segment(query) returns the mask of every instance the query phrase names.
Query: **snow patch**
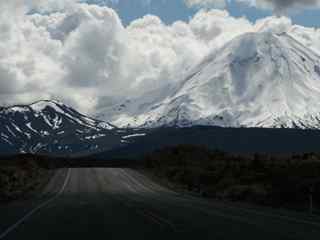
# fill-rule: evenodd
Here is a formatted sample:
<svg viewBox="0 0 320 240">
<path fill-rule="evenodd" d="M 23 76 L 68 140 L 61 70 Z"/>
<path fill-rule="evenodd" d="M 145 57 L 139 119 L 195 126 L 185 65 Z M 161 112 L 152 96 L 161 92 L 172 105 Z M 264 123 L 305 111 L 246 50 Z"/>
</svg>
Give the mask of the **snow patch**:
<svg viewBox="0 0 320 240">
<path fill-rule="evenodd" d="M 31 122 L 30 122 L 25 125 L 31 130 L 36 133 L 38 133 L 38 131 L 34 129 L 31 125 Z"/>
<path fill-rule="evenodd" d="M 92 140 L 106 136 L 105 134 L 95 134 L 97 135 L 87 136 L 84 138 L 87 140 Z"/>
<path fill-rule="evenodd" d="M 142 133 L 138 134 L 133 134 L 121 137 L 124 139 L 126 139 L 138 137 L 146 136 L 146 134 L 145 133 Z"/>
</svg>

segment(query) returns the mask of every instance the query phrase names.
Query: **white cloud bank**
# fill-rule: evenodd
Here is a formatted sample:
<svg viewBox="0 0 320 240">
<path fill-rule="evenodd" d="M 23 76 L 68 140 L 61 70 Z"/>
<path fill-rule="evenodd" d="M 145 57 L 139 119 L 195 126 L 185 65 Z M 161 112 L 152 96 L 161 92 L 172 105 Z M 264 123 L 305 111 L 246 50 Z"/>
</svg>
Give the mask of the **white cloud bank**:
<svg viewBox="0 0 320 240">
<path fill-rule="evenodd" d="M 191 68 L 213 50 L 239 34 L 252 31 L 285 31 L 292 32 L 311 47 L 319 48 L 320 32 L 315 29 L 293 26 L 288 18 L 269 18 L 261 20 L 254 24 L 243 18 L 232 18 L 226 11 L 216 10 L 207 11 L 201 10 L 188 22 L 177 21 L 171 25 L 165 25 L 158 17 L 149 15 L 135 21 L 125 28 L 116 12 L 110 8 L 93 5 L 81 4 L 76 1 L 50 1 L 40 0 L 36 1 L 20 0 L 6 1 L 0 0 L 0 6 L 2 10 L 0 14 L 0 105 L 20 103 L 27 103 L 41 99 L 59 99 L 87 113 L 94 113 L 97 107 L 101 107 L 108 104 L 110 100 L 139 95 L 149 91 L 164 88 L 169 84 L 181 80 L 184 72 Z M 36 10 L 43 14 L 29 14 Z"/>
</svg>

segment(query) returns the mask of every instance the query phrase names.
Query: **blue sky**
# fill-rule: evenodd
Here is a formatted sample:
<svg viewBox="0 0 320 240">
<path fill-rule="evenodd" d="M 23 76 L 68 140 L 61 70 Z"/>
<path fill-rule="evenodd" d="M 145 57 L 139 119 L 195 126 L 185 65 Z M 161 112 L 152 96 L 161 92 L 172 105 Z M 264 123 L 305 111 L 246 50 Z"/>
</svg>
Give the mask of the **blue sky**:
<svg viewBox="0 0 320 240">
<path fill-rule="evenodd" d="M 127 24 L 133 20 L 142 16 L 146 14 L 153 14 L 159 16 L 163 21 L 167 23 L 171 23 L 177 20 L 187 20 L 194 15 L 197 9 L 191 9 L 186 6 L 182 0 L 150 0 L 150 4 L 146 4 L 141 0 L 122 0 L 114 1 L 114 3 L 109 3 L 113 0 L 86 0 L 93 2 L 110 2 L 106 4 L 115 9 L 121 17 L 124 23 Z M 232 2 L 228 4 L 227 10 L 234 16 L 245 16 L 252 21 L 267 16 L 272 15 L 271 11 L 264 10 L 260 10 L 253 7 L 249 7 L 242 4 Z M 290 17 L 291 17 L 294 23 L 310 27 L 320 27 L 320 12 L 319 8 L 314 10 L 306 10 L 298 12 L 292 13 Z"/>
</svg>

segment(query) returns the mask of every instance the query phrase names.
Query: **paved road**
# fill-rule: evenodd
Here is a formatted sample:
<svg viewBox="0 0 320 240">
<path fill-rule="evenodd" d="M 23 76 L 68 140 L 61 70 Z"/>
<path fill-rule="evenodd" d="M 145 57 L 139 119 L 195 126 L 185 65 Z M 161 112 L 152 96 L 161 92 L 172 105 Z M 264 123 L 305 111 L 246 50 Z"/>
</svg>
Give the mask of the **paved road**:
<svg viewBox="0 0 320 240">
<path fill-rule="evenodd" d="M 58 172 L 48 186 L 43 196 L 35 201 L 27 201 L 0 208 L 0 239 L 31 239 L 35 240 L 54 239 L 149 239 L 246 239 L 263 240 L 288 239 L 311 240 L 320 238 L 320 218 L 284 211 L 261 208 L 245 208 L 238 206 L 201 199 L 175 193 L 156 184 L 138 172 L 128 169 L 104 169 L 84 168 Z"/>
</svg>

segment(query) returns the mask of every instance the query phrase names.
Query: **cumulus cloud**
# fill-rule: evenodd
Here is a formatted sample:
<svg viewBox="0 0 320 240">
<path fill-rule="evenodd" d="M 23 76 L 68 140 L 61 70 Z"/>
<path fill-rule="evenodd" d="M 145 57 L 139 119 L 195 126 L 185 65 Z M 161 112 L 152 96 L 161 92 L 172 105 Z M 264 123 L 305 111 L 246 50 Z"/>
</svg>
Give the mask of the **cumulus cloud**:
<svg viewBox="0 0 320 240">
<path fill-rule="evenodd" d="M 319 42 L 318 38 L 309 36 L 318 36 L 316 30 L 300 28 L 292 25 L 287 18 L 271 18 L 262 20 L 254 24 L 243 18 L 234 18 L 225 11 L 219 10 L 201 10 L 188 22 L 179 21 L 169 25 L 164 24 L 157 16 L 148 15 L 133 22 L 125 27 L 116 12 L 110 8 L 71 1 L 42 0 L 30 1 L 14 0 L 5 2 L 0 0 L 0 6 L 2 10 L 0 14 L 0 105 L 20 103 L 27 103 L 41 99 L 59 99 L 87 113 L 93 114 L 97 108 L 107 105 L 112 101 L 134 97 L 150 91 L 157 91 L 183 79 L 183 75 L 214 49 L 220 47 L 228 41 L 242 33 L 256 31 L 293 31 L 311 47 L 315 46 L 314 42 Z"/>
</svg>

